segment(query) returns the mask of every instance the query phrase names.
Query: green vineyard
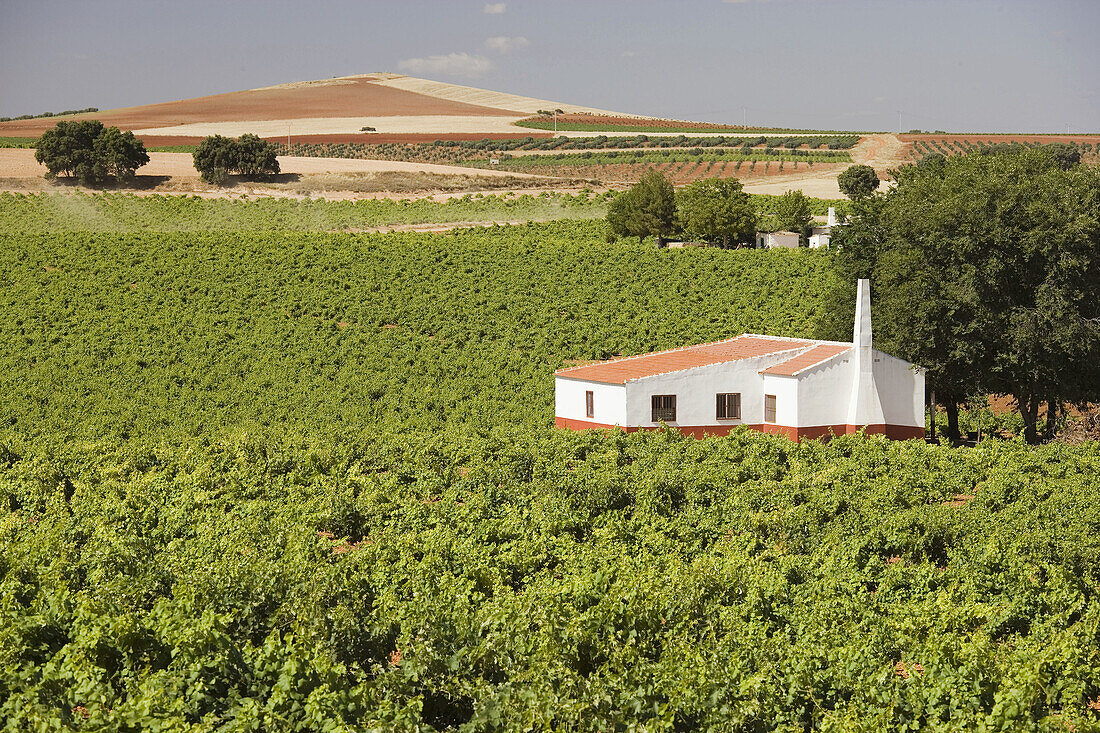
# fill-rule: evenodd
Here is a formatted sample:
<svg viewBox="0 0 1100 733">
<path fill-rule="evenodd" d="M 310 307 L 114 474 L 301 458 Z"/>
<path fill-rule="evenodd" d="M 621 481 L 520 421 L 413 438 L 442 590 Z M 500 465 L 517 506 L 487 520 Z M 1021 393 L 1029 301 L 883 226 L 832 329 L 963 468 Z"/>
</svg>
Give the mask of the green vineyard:
<svg viewBox="0 0 1100 733">
<path fill-rule="evenodd" d="M 569 432 L 554 430 L 553 370 L 564 365 L 709 341 L 744 332 L 815 336 L 835 277 L 830 251 L 660 250 L 635 239 L 606 242 L 604 195 L 465 197 L 446 202 L 242 201 L 112 194 L 3 196 L 0 203 L 0 725 L 3 731 L 883 731 L 1095 731 L 1100 720 L 1100 443 L 1042 446 L 990 439 L 969 450 L 856 435 L 800 444 L 750 431 L 698 441 L 673 433 Z M 433 233 L 357 233 L 398 223 L 537 218 L 554 221 Z"/>
</svg>

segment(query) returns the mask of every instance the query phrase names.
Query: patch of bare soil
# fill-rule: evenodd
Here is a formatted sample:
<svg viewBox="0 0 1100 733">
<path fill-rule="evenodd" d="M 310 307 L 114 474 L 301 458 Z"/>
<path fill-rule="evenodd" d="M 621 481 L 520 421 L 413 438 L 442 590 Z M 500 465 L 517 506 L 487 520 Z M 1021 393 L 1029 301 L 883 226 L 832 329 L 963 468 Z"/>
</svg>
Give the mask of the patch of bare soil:
<svg viewBox="0 0 1100 733">
<path fill-rule="evenodd" d="M 908 147 L 894 134 L 880 134 L 863 136 L 850 152 L 854 164 L 868 165 L 874 168 L 881 179 L 891 170 L 896 168 L 905 163 L 908 157 Z"/>
<path fill-rule="evenodd" d="M 150 163 L 139 170 L 135 185 L 124 190 L 138 194 L 183 193 L 212 198 L 267 197 L 317 197 L 333 200 L 441 195 L 446 196 L 485 191 L 504 192 L 574 191 L 595 186 L 597 182 L 580 178 L 563 178 L 489 170 L 475 170 L 456 166 L 388 161 L 298 157 L 279 157 L 283 173 L 264 181 L 243 181 L 232 177 L 228 186 L 213 186 L 202 182 L 194 169 L 191 155 L 184 153 L 152 153 Z M 45 169 L 34 160 L 34 151 L 25 149 L 0 149 L 0 190 L 28 192 L 84 189 L 73 181 L 63 180 L 52 182 L 44 179 Z"/>
<path fill-rule="evenodd" d="M 375 173 L 338 173 L 307 175 L 286 183 L 274 183 L 266 185 L 242 184 L 256 187 L 256 191 L 265 190 L 283 191 L 306 196 L 337 194 L 376 194 L 381 193 L 397 195 L 436 193 L 456 193 L 514 191 L 533 189 L 547 189 L 546 179 L 503 176 L 481 176 L 473 174 L 443 174 L 419 172 L 383 171 Z M 561 187 L 583 187 L 586 182 L 575 180 L 561 180 Z"/>
<path fill-rule="evenodd" d="M 1086 441 L 1100 441 L 1100 404 L 1087 410 L 1071 412 L 1066 427 L 1057 437 L 1057 441 L 1073 444 L 1079 444 Z"/>
<path fill-rule="evenodd" d="M 278 156 L 282 174 L 371 173 L 394 171 L 409 173 L 428 173 L 452 175 L 471 175 L 471 168 L 437 164 L 396 161 L 287 156 Z M 146 176 L 197 177 L 192 155 L 188 153 L 154 153 L 149 154 L 150 162 L 139 169 L 138 174 Z M 34 159 L 35 150 L 30 149 L 0 148 L 0 177 L 15 178 L 42 177 L 47 170 Z M 533 174 L 492 170 L 479 170 L 476 175 L 484 177 L 528 178 L 546 181 L 547 177 Z"/>
<path fill-rule="evenodd" d="M 379 77 L 363 76 L 278 86 L 84 114 L 65 119 L 99 119 L 106 125 L 113 125 L 125 130 L 178 126 L 187 124 L 281 119 L 442 115 L 517 118 L 517 112 L 431 96 L 386 85 Z M 41 118 L 0 123 L 0 136 L 38 136 L 57 125 L 57 118 Z"/>
</svg>

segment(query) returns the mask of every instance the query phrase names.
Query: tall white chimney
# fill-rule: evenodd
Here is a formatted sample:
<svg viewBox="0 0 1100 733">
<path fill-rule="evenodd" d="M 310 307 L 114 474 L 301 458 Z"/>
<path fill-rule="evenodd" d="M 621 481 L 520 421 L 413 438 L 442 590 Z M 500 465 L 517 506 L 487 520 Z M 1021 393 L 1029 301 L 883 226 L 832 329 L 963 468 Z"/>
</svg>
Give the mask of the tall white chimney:
<svg viewBox="0 0 1100 733">
<path fill-rule="evenodd" d="M 853 379 L 847 424 L 859 428 L 870 425 L 885 425 L 885 420 L 873 373 L 874 357 L 872 342 L 872 332 L 870 302 L 870 285 L 868 279 L 859 279 L 858 284 L 853 339 Z"/>
<path fill-rule="evenodd" d="M 836 216 L 835 207 L 829 206 L 827 214 L 827 226 L 831 227 L 836 226 L 837 222 Z"/>
</svg>

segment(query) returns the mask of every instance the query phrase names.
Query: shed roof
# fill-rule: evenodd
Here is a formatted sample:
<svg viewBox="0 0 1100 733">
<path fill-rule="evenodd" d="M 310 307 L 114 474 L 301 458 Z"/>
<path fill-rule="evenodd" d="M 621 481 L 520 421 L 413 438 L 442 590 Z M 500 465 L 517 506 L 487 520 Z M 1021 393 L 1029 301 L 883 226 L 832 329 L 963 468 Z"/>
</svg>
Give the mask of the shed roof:
<svg viewBox="0 0 1100 733">
<path fill-rule="evenodd" d="M 612 384 L 621 384 L 641 378 L 699 367 L 786 352 L 791 352 L 791 356 L 821 342 L 808 340 L 744 334 L 737 337 L 721 341 L 561 369 L 554 375 L 581 380 Z"/>
<path fill-rule="evenodd" d="M 770 374 L 788 376 L 796 376 L 801 372 L 818 365 L 851 349 L 852 344 L 834 343 L 819 343 L 815 346 L 802 351 L 788 359 L 761 371 L 761 374 Z"/>
</svg>

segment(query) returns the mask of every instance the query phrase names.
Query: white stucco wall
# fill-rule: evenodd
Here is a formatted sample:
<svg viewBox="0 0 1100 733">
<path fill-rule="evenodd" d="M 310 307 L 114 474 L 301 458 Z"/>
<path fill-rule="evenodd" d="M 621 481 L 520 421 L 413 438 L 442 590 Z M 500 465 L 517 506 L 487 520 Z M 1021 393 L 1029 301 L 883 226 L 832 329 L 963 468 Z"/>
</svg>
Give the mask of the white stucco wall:
<svg viewBox="0 0 1100 733">
<path fill-rule="evenodd" d="M 776 355 L 769 355 L 690 369 L 684 371 L 647 377 L 627 383 L 627 425 L 649 427 L 658 425 L 652 421 L 652 395 L 675 394 L 677 398 L 677 419 L 674 425 L 691 426 L 708 426 L 763 423 L 763 383 L 758 372 L 788 358 L 798 351 L 791 351 Z M 720 393 L 741 393 L 741 420 L 718 420 L 715 413 L 716 397 Z"/>
<path fill-rule="evenodd" d="M 560 417 L 609 425 L 626 425 L 626 390 L 625 385 L 595 383 L 561 377 L 555 377 L 555 416 Z M 586 391 L 593 391 L 594 417 L 586 417 Z"/>
<path fill-rule="evenodd" d="M 888 424 L 921 427 L 925 426 L 925 374 L 923 369 L 913 369 L 908 362 L 879 351 L 874 350 L 874 377 L 885 419 Z"/>
<path fill-rule="evenodd" d="M 842 425 L 846 423 L 855 367 L 855 361 L 847 354 L 843 354 L 828 361 L 803 371 L 797 377 L 787 378 L 791 381 L 797 381 L 800 399 L 795 421 L 789 424 L 798 427 L 812 427 Z"/>
<path fill-rule="evenodd" d="M 772 424 L 787 426 L 797 426 L 799 403 L 799 383 L 797 378 L 771 374 L 764 374 L 761 381 L 763 394 L 768 394 L 776 396 L 776 419 L 773 424 L 764 422 L 763 400 L 761 404 L 759 423 Z"/>
<path fill-rule="evenodd" d="M 765 240 L 765 246 L 769 248 L 799 248 L 799 235 L 796 233 L 789 233 L 783 232 L 781 233 L 773 233 Z"/>
<path fill-rule="evenodd" d="M 803 371 L 796 377 L 769 374 L 761 375 L 761 371 L 794 355 L 797 350 L 647 377 L 624 384 L 605 384 L 560 377 L 555 377 L 555 413 L 558 417 L 610 425 L 652 428 L 651 397 L 658 394 L 677 395 L 677 419 L 673 426 L 708 426 L 764 423 L 764 394 L 776 395 L 776 425 L 805 428 L 846 424 L 856 363 L 850 354 L 845 354 Z M 925 378 L 923 370 L 913 370 L 907 362 L 875 350 L 873 364 L 875 381 L 886 422 L 893 425 L 924 427 Z M 715 415 L 715 395 L 721 393 L 741 393 L 741 418 L 737 420 L 718 420 Z M 585 412 L 585 393 L 588 389 L 594 392 L 594 417 L 588 418 Z"/>
</svg>

